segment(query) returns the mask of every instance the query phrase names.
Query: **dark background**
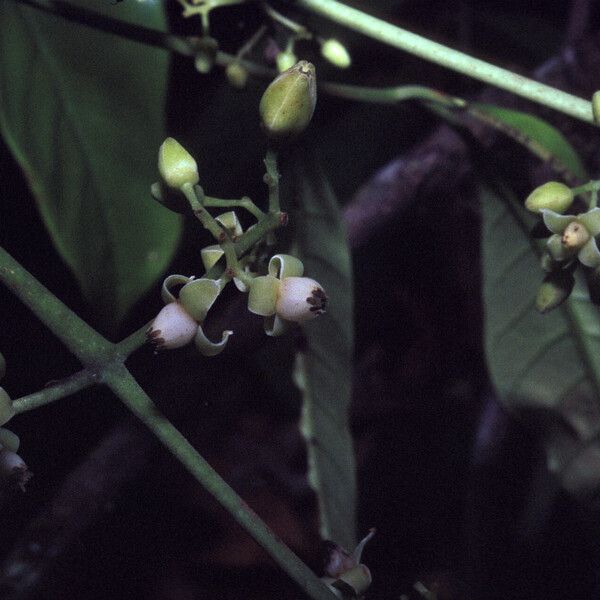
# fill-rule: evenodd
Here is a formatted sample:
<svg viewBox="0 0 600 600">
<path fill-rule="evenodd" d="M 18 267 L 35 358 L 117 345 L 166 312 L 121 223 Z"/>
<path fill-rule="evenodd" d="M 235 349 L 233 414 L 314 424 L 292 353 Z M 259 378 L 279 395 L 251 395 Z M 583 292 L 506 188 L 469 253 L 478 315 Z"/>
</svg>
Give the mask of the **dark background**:
<svg viewBox="0 0 600 600">
<path fill-rule="evenodd" d="M 352 239 L 356 295 L 356 342 L 352 422 L 358 463 L 360 536 L 373 526 L 379 531 L 362 556 L 375 577 L 369 598 L 397 600 L 404 594 L 416 599 L 413 583 L 421 580 L 443 599 L 588 599 L 598 595 L 599 521 L 595 510 L 563 494 L 546 470 L 536 419 L 514 420 L 498 406 L 486 374 L 482 347 L 478 215 L 468 151 L 449 158 L 439 149 L 451 136 L 431 114 L 414 104 L 383 108 L 321 97 L 310 129 L 311 149 L 326 167 L 342 206 L 351 204 L 356 193 L 382 166 L 399 156 L 414 156 L 430 136 L 436 136 L 440 175 L 423 178 L 414 197 L 399 201 L 375 235 Z M 0 598 L 187 600 L 205 598 L 302 598 L 302 594 L 105 389 L 95 388 L 17 418 L 9 426 L 21 436 L 21 453 L 35 475 L 25 494 L 5 491 L 0 500 L 0 558 L 5 561 L 0 586 Z M 305 453 L 296 427 L 301 402 L 286 369 L 300 336 L 274 340 L 260 334 L 261 320 L 243 314 L 233 293 L 208 326 L 219 332 L 224 321 L 237 331 L 226 351 L 216 359 L 200 359 L 191 347 L 154 357 L 150 348 L 140 349 L 128 362 L 145 389 L 224 477 L 302 558 L 318 571 L 320 558 L 315 501 L 305 479 Z M 588 58 L 562 87 L 593 90 L 600 87 L 595 71 L 586 74 L 583 64 L 600 65 L 597 2 L 443 1 L 383 1 L 354 3 L 426 36 L 527 74 L 570 47 Z M 265 82 L 251 82 L 246 93 L 228 88 L 219 69 L 204 78 L 196 74 L 191 60 L 174 57 L 168 106 L 169 133 L 196 147 L 204 170 L 203 185 L 220 197 L 264 197 L 261 180 L 264 146 L 255 112 Z M 156 289 L 139 302 L 119 331 L 103 331 L 51 244 L 24 179 L 5 146 L 0 147 L 3 194 L 0 243 L 61 299 L 112 339 L 119 339 L 153 317 L 162 305 Z M 76 359 L 4 289 L 0 289 L 1 347 L 9 367 L 3 385 L 15 399 L 79 369 Z M 482 92 L 479 84 L 312 18 L 305 22 L 325 36 L 336 35 L 349 46 L 355 67 L 348 75 L 320 63 L 319 77 L 377 85 L 420 83 L 471 99 Z M 525 193 L 540 174 L 536 163 L 510 142 L 482 135 L 492 159 L 509 175 L 518 192 Z M 261 20 L 255 5 L 216 10 L 212 30 L 224 50 L 232 51 Z M 196 222 L 190 221 L 170 272 L 187 272 L 198 263 L 199 248 L 208 243 Z M 597 152 L 586 140 L 586 130 L 552 114 L 592 168 L 597 170 Z M 177 21 L 177 3 L 171 5 L 173 30 L 191 34 L 193 25 Z M 362 190 L 375 203 L 378 195 L 368 187 Z"/>
</svg>

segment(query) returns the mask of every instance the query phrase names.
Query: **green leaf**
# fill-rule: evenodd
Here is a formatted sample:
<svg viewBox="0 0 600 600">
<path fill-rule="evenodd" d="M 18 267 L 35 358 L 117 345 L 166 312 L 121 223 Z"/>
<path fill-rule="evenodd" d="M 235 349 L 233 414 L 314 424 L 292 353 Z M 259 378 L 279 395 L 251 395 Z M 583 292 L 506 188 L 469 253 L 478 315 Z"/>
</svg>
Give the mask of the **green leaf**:
<svg viewBox="0 0 600 600">
<path fill-rule="evenodd" d="M 12 1 L 0 3 L 0 130 L 25 173 L 34 194 L 42 217 L 57 249 L 76 276 L 84 293 L 106 324 L 114 325 L 157 279 L 171 261 L 179 238 L 181 225 L 178 217 L 152 201 L 148 187 L 157 177 L 157 150 L 164 136 L 163 116 L 168 60 L 166 52 L 50 16 Z M 75 4 L 146 26 L 165 29 L 161 3 L 122 2 L 117 5 L 91 0 L 81 0 Z M 4 201 L 20 201 L 9 196 Z"/>
<path fill-rule="evenodd" d="M 586 171 L 577 153 L 559 130 L 538 117 L 525 113 L 496 106 L 477 103 L 469 104 L 469 113 L 495 127 L 525 146 L 543 160 L 551 162 L 552 166 L 560 173 L 565 174 L 567 181 L 574 176 L 581 179 L 587 178 Z"/>
<path fill-rule="evenodd" d="M 498 394 L 506 406 L 522 414 L 527 413 L 538 428 L 544 427 L 549 468 L 558 476 L 566 489 L 585 498 L 600 490 L 600 445 L 597 440 L 600 429 L 600 318 L 597 307 L 590 302 L 585 283 L 578 277 L 573 293 L 562 306 L 544 315 L 538 313 L 534 307 L 537 290 L 543 279 L 538 257 L 541 245 L 529 237 L 529 230 L 535 218 L 525 212 L 508 190 L 498 193 L 484 187 L 481 194 L 483 217 L 482 245 L 485 346 L 489 370 Z"/>
<path fill-rule="evenodd" d="M 292 177 L 292 195 L 283 196 L 296 198 L 299 205 L 292 218 L 295 227 L 298 256 L 304 262 L 306 276 L 316 279 L 324 288 L 329 298 L 327 313 L 305 324 L 303 330 L 307 343 L 306 349 L 297 356 L 295 377 L 303 394 L 303 404 L 301 429 L 307 443 L 309 467 L 309 480 L 318 497 L 322 537 L 336 542 L 351 551 L 355 547 L 356 479 L 353 446 L 349 423 L 349 412 L 351 396 L 351 365 L 353 350 L 353 287 L 350 254 L 338 205 L 327 179 L 317 164 L 298 157 L 294 162 Z"/>
</svg>

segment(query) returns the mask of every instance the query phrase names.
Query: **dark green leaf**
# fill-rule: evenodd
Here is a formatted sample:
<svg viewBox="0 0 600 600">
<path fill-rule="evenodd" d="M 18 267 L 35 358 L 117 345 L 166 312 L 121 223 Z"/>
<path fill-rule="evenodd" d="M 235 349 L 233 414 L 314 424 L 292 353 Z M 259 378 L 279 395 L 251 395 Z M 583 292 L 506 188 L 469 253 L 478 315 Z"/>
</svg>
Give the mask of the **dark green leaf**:
<svg viewBox="0 0 600 600">
<path fill-rule="evenodd" d="M 0 4 L 0 125 L 3 135 L 26 175 L 36 198 L 40 212 L 58 251 L 75 274 L 84 292 L 106 323 L 116 323 L 139 297 L 152 285 L 170 262 L 180 234 L 179 218 L 151 200 L 148 187 L 157 177 L 156 161 L 158 147 L 164 137 L 163 114 L 168 57 L 166 52 L 61 20 L 11 1 Z M 165 26 L 161 3 L 124 2 L 117 4 L 82 0 L 77 4 L 118 18 L 159 29 Z"/>
<path fill-rule="evenodd" d="M 305 266 L 305 275 L 315 279 L 322 284 L 329 298 L 328 312 L 302 327 L 307 341 L 306 351 L 299 353 L 297 360 L 296 379 L 303 391 L 302 431 L 307 442 L 309 463 L 309 479 L 318 496 L 322 538 L 333 540 L 351 551 L 355 544 L 356 481 L 353 447 L 349 424 L 349 411 L 351 396 L 351 364 L 353 349 L 353 288 L 350 255 L 338 205 L 327 179 L 317 165 L 298 158 L 294 164 L 292 185 L 299 209 L 293 215 L 298 253 Z"/>
<path fill-rule="evenodd" d="M 536 294 L 544 275 L 540 267 L 538 256 L 540 242 L 532 241 L 528 234 L 533 218 L 523 210 L 506 189 L 501 195 L 485 187 L 481 195 L 483 214 L 482 252 L 483 256 L 483 293 L 485 320 L 485 347 L 490 374 L 501 399 L 507 407 L 530 414 L 538 426 L 545 427 L 549 468 L 557 473 L 566 489 L 583 496 L 597 492 L 600 485 L 600 446 L 596 441 L 600 428 L 600 320 L 597 308 L 589 300 L 585 284 L 579 277 L 571 297 L 558 308 L 542 316 L 534 309 Z"/>
<path fill-rule="evenodd" d="M 482 118 L 489 117 L 491 124 L 527 147 L 535 154 L 544 160 L 551 161 L 555 168 L 560 172 L 568 169 L 567 178 L 571 174 L 582 179 L 586 178 L 586 171 L 577 153 L 559 130 L 538 117 L 525 113 L 491 105 L 473 103 L 469 105 L 473 115 L 477 117 L 478 113 Z"/>
</svg>

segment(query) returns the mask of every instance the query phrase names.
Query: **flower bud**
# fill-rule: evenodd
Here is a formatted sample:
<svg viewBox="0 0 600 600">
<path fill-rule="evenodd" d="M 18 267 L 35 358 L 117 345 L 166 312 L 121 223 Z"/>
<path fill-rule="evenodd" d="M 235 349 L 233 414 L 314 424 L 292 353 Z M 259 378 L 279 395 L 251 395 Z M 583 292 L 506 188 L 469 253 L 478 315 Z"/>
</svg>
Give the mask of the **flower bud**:
<svg viewBox="0 0 600 600">
<path fill-rule="evenodd" d="M 171 302 L 165 305 L 154 320 L 147 333 L 148 340 L 155 345 L 158 350 L 178 348 L 191 342 L 195 335 L 199 324 L 190 316 L 179 302 Z"/>
<path fill-rule="evenodd" d="M 536 308 L 540 313 L 544 314 L 558 307 L 568 298 L 572 291 L 575 283 L 575 279 L 571 272 L 564 270 L 550 272 L 545 278 L 538 291 L 536 298 Z"/>
<path fill-rule="evenodd" d="M 231 62 L 227 67 L 225 71 L 227 79 L 230 85 L 238 89 L 243 89 L 246 85 L 248 78 L 248 71 L 238 62 Z"/>
<path fill-rule="evenodd" d="M 565 229 L 561 238 L 561 242 L 564 247 L 568 249 L 577 249 L 582 247 L 590 240 L 590 235 L 586 228 L 580 223 L 576 221 L 572 221 Z"/>
<path fill-rule="evenodd" d="M 600 124 L 600 91 L 595 91 L 592 97 L 592 111 L 594 120 L 596 124 Z"/>
<path fill-rule="evenodd" d="M 198 72 L 202 74 L 208 74 L 212 69 L 215 63 L 218 49 L 218 44 L 217 40 L 209 36 L 194 39 L 195 62 L 195 66 Z"/>
<path fill-rule="evenodd" d="M 0 451 L 0 481 L 4 481 L 19 488 L 24 492 L 26 483 L 31 479 L 32 475 L 22 458 L 16 453 L 11 451 L 3 447 Z"/>
<path fill-rule="evenodd" d="M 344 69 L 349 67 L 351 63 L 351 58 L 345 46 L 336 39 L 330 38 L 321 44 L 321 53 L 324 58 L 336 67 Z"/>
<path fill-rule="evenodd" d="M 567 186 L 559 182 L 551 181 L 540 186 L 531 192 L 525 201 L 525 207 L 530 211 L 536 213 L 543 209 L 549 209 L 558 213 L 562 213 L 570 207 L 574 199 L 574 195 L 571 189 Z"/>
<path fill-rule="evenodd" d="M 19 449 L 20 443 L 19 437 L 11 431 L 7 429 L 0 427 L 0 448 L 4 447 L 9 450 L 16 453 Z"/>
<path fill-rule="evenodd" d="M 289 50 L 285 50 L 278 53 L 276 57 L 276 62 L 277 70 L 281 73 L 293 67 L 297 62 L 297 58 L 293 51 Z"/>
<path fill-rule="evenodd" d="M 325 312 L 327 303 L 327 297 L 322 287 L 315 280 L 305 277 L 285 277 L 281 282 L 279 289 L 276 305 L 276 312 L 279 317 L 285 320 L 299 322 L 311 319 Z"/>
<path fill-rule="evenodd" d="M 2 425 L 9 421 L 14 415 L 15 413 L 11 399 L 7 392 L 0 386 L 0 425 Z"/>
<path fill-rule="evenodd" d="M 167 138 L 160 147 L 159 152 L 158 166 L 160 174 L 168 186 L 178 189 L 186 183 L 195 184 L 199 182 L 199 176 L 196 162 L 192 156 L 173 138 Z"/>
<path fill-rule="evenodd" d="M 268 135 L 275 139 L 283 139 L 301 133 L 308 125 L 312 117 L 316 103 L 316 93 L 315 68 L 311 63 L 301 60 L 294 66 L 280 74 L 267 88 L 262 97 L 259 108 L 263 126 Z"/>
</svg>

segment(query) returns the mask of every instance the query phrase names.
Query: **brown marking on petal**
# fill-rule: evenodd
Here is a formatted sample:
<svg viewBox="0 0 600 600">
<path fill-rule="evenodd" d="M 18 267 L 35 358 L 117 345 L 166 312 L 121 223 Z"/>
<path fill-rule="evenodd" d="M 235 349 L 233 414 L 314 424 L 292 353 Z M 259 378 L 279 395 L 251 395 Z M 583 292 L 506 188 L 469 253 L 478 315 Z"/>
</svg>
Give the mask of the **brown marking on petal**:
<svg viewBox="0 0 600 600">
<path fill-rule="evenodd" d="M 156 338 L 160 336 L 162 332 L 160 331 L 162 330 L 151 330 L 147 333 L 147 337 L 152 341 Z"/>
</svg>

